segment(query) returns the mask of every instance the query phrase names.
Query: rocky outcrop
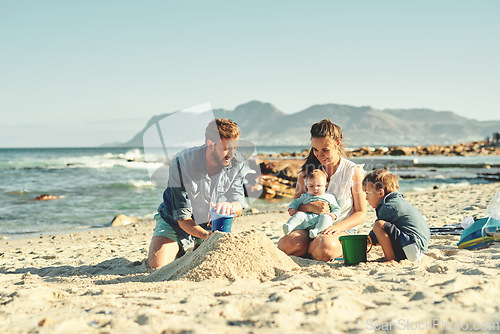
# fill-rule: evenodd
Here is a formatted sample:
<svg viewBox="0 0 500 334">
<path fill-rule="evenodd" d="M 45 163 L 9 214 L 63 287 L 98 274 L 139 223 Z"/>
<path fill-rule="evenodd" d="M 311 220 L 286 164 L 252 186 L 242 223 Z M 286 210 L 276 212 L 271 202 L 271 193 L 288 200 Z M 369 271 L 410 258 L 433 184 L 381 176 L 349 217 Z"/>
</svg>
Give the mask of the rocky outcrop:
<svg viewBox="0 0 500 334">
<path fill-rule="evenodd" d="M 303 159 L 264 159 L 260 164 L 262 176 L 262 183 L 263 191 L 260 198 L 270 199 L 275 198 L 293 198 L 295 190 L 295 184 L 296 182 L 303 163 Z"/>
<path fill-rule="evenodd" d="M 279 198 L 293 198 L 295 190 L 295 181 L 288 180 L 271 175 L 262 175 L 262 180 L 263 192 L 261 197 L 266 199 Z"/>
<path fill-rule="evenodd" d="M 496 155 L 500 154 L 500 146 L 484 141 L 476 141 L 473 142 L 448 145 L 408 146 L 397 146 L 385 148 L 378 148 L 362 147 L 348 152 L 348 156 L 352 157 L 365 156 L 378 156 L 382 155 L 401 156 L 415 155 L 419 156 L 432 155 L 457 156 L 472 155 Z"/>
<path fill-rule="evenodd" d="M 34 198 L 34 200 L 39 201 L 46 201 L 51 200 L 58 199 L 61 197 L 47 194 L 43 194 Z"/>
<path fill-rule="evenodd" d="M 300 168 L 304 162 L 298 164 L 297 159 L 289 160 L 275 159 L 273 160 L 264 160 L 260 165 L 262 175 L 263 174 L 273 175 L 273 176 L 287 180 L 296 180 L 300 171 Z"/>
<path fill-rule="evenodd" d="M 347 156 L 350 157 L 373 156 L 381 156 L 385 155 L 398 156 L 419 155 L 417 156 L 432 155 L 457 156 L 468 155 L 500 155 L 500 144 L 496 143 L 492 143 L 485 141 L 477 141 L 473 142 L 448 145 L 407 146 L 375 147 L 363 146 L 359 148 L 347 151 Z M 264 158 L 305 158 L 309 152 L 309 148 L 300 152 L 276 154 L 265 155 Z M 275 173 L 275 167 L 273 166 L 267 166 L 267 169 Z"/>
</svg>

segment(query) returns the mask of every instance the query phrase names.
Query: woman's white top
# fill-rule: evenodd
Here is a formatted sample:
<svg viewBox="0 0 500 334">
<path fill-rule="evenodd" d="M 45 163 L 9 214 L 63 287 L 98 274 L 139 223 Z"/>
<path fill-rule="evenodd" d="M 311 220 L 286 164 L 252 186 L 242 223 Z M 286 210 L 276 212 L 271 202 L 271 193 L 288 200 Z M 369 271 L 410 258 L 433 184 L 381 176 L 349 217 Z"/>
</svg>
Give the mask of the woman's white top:
<svg viewBox="0 0 500 334">
<path fill-rule="evenodd" d="M 334 194 L 341 208 L 341 212 L 336 221 L 341 221 L 350 216 L 353 212 L 353 198 L 351 189 L 353 185 L 353 180 L 352 180 L 354 173 L 356 167 L 360 167 L 362 172 L 364 173 L 364 164 L 357 164 L 340 156 L 340 163 L 335 173 L 331 175 L 327 190 L 328 191 Z M 355 227 L 345 232 L 349 234 L 355 234 L 357 231 L 357 227 Z"/>
</svg>

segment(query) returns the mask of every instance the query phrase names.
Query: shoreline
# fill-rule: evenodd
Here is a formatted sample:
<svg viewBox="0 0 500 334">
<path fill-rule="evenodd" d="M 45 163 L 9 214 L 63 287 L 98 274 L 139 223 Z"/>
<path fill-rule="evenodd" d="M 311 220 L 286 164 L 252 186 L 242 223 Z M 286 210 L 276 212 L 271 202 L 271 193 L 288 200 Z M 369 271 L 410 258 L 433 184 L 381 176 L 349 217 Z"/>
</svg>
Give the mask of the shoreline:
<svg viewBox="0 0 500 334">
<path fill-rule="evenodd" d="M 90 231 L 99 231 L 108 229 L 112 229 L 124 227 L 131 225 L 146 223 L 153 223 L 153 229 L 154 227 L 154 221 L 153 217 L 154 213 L 138 217 L 125 216 L 134 221 L 123 226 L 112 226 L 113 218 L 110 219 L 108 223 L 98 226 L 89 227 L 48 232 L 32 232 L 14 233 L 10 234 L 0 233 L 0 242 L 23 239 L 50 238 L 59 235 L 71 235 L 83 233 Z M 495 185 L 500 186 L 500 182 L 490 182 L 488 183 L 472 184 L 467 186 L 459 185 L 450 185 L 446 187 L 434 189 L 415 190 L 403 192 L 406 197 L 417 197 L 420 195 L 427 195 L 433 193 L 444 193 L 457 190 L 472 188 L 483 185 L 487 186 L 491 186 Z M 282 213 L 287 211 L 282 207 L 278 207 L 274 209 L 259 209 L 253 212 L 251 207 L 248 211 L 243 213 L 242 217 L 266 214 Z M 267 202 L 285 202 L 288 198 L 274 198 L 269 200 L 261 199 Z"/>
</svg>

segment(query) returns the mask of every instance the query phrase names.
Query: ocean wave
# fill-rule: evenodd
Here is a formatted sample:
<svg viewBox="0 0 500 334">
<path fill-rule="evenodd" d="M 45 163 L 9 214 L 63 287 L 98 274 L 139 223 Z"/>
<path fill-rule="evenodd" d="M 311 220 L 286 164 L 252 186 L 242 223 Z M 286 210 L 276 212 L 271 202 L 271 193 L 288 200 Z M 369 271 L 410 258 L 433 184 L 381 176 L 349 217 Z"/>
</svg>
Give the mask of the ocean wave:
<svg viewBox="0 0 500 334">
<path fill-rule="evenodd" d="M 23 196 L 29 194 L 29 191 L 27 189 L 23 189 L 21 190 L 11 190 L 4 192 L 8 195 L 17 196 Z"/>
<path fill-rule="evenodd" d="M 151 188 L 155 188 L 155 185 L 149 180 L 138 180 L 130 179 L 125 183 L 112 183 L 104 185 L 101 185 L 102 188 L 114 189 L 118 188 L 129 189 L 138 189 Z"/>
<path fill-rule="evenodd" d="M 115 153 L 111 152 L 104 152 L 101 154 L 79 155 L 68 155 L 55 157 L 50 155 L 37 157 L 25 157 L 0 161 L 0 170 L 52 170 L 70 168 L 106 169 L 119 167 L 133 169 L 142 169 L 144 170 L 158 168 L 162 163 L 157 160 L 147 161 L 145 155 L 138 149 L 133 149 L 128 151 Z"/>
<path fill-rule="evenodd" d="M 149 180 L 130 180 L 129 179 L 128 184 L 136 188 L 153 188 L 156 186 Z"/>
</svg>

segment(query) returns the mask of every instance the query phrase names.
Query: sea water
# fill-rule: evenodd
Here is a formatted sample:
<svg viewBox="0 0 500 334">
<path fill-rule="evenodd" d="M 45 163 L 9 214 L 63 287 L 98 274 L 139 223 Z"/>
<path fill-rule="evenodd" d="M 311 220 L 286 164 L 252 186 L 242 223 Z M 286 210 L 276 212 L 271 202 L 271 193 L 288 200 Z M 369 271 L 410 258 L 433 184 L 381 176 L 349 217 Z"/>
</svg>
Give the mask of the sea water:
<svg viewBox="0 0 500 334">
<path fill-rule="evenodd" d="M 106 148 L 64 148 L 62 149 L 0 149 L 0 226 L 0 234 L 44 233 L 101 226 L 108 224 L 114 216 L 120 213 L 135 216 L 144 216 L 154 211 L 163 192 L 153 186 L 146 169 L 148 164 L 142 160 L 142 152 L 138 149 Z M 60 199 L 45 201 L 37 201 L 33 199 L 42 194 L 58 195 Z"/>
<path fill-rule="evenodd" d="M 140 148 L 40 148 L 35 149 L 0 149 L 0 235 L 12 237 L 30 234 L 44 234 L 107 226 L 116 215 L 121 214 L 138 217 L 152 218 L 162 198 L 163 189 L 155 186 L 151 181 L 149 171 L 161 165 L 161 161 L 146 157 Z M 485 156 L 464 158 L 446 157 L 417 157 L 421 163 L 436 163 L 436 167 L 417 167 L 406 160 L 415 158 L 352 158 L 359 163 L 364 163 L 367 171 L 385 164 L 401 176 L 401 191 L 426 190 L 435 187 L 444 187 L 492 182 L 477 176 L 482 172 L 491 173 L 499 172 L 499 167 L 487 168 L 484 163 L 500 166 L 500 157 Z M 290 199 L 268 201 L 260 200 L 253 202 L 252 206 L 260 210 L 277 210 L 286 208 Z M 257 147 L 257 153 L 299 152 L 306 147 Z M 42 193 L 61 197 L 59 199 L 44 201 L 33 200 Z M 461 167 L 456 164 L 476 163 L 475 167 Z M 447 167 L 448 161 L 454 167 Z"/>
</svg>

